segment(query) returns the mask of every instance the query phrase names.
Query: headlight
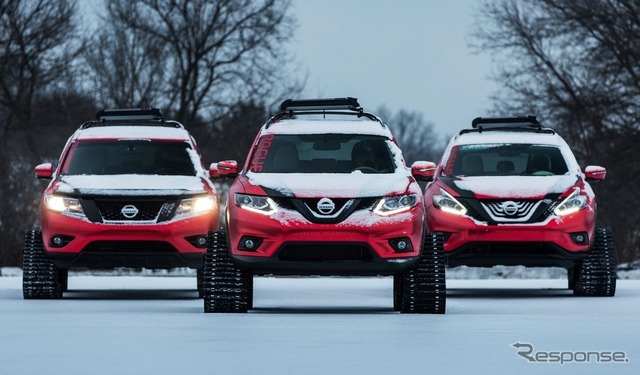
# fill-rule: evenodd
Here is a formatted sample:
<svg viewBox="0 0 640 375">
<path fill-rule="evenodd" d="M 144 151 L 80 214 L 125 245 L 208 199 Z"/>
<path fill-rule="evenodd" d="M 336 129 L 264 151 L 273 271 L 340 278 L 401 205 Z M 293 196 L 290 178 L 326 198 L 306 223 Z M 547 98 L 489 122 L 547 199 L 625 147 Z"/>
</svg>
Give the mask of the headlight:
<svg viewBox="0 0 640 375">
<path fill-rule="evenodd" d="M 386 197 L 379 200 L 375 207 L 373 211 L 375 213 L 383 216 L 387 216 L 398 213 L 406 211 L 413 207 L 418 203 L 418 199 L 416 194 L 409 194 L 409 195 Z"/>
<path fill-rule="evenodd" d="M 234 198 L 236 205 L 244 209 L 254 212 L 266 215 L 272 215 L 278 211 L 277 205 L 271 198 L 263 196 L 258 196 L 242 194 L 235 194 Z"/>
<path fill-rule="evenodd" d="M 216 206 L 216 202 L 213 196 L 204 196 L 195 198 L 183 199 L 176 210 L 175 216 L 182 216 L 193 215 L 208 212 L 213 210 Z"/>
<path fill-rule="evenodd" d="M 573 192 L 566 198 L 554 209 L 554 213 L 558 216 L 566 216 L 574 213 L 586 207 L 587 203 L 587 196 L 579 193 L 581 188 L 575 187 Z"/>
<path fill-rule="evenodd" d="M 440 188 L 440 195 L 434 195 L 433 198 L 434 205 L 441 210 L 445 212 L 457 215 L 462 216 L 466 214 L 467 210 L 462 204 L 447 192 L 444 189 Z"/>
<path fill-rule="evenodd" d="M 48 210 L 72 216 L 85 217 L 81 203 L 78 199 L 55 195 L 46 195 L 44 198 L 45 205 Z"/>
</svg>

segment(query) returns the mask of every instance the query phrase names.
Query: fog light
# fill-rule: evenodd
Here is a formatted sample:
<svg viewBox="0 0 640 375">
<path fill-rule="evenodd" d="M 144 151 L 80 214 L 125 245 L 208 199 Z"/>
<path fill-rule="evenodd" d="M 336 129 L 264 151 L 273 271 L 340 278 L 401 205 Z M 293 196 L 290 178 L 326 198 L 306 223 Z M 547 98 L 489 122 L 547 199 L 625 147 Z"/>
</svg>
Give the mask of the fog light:
<svg viewBox="0 0 640 375">
<path fill-rule="evenodd" d="M 239 250 L 250 251 L 256 251 L 257 249 L 261 244 L 262 243 L 262 239 L 256 237 L 244 236 L 243 236 L 240 240 L 238 248 Z"/>
<path fill-rule="evenodd" d="M 207 242 L 207 240 L 205 236 L 199 236 L 196 241 L 196 245 L 199 247 L 205 247 Z"/>
<path fill-rule="evenodd" d="M 55 234 L 50 238 L 49 245 L 52 247 L 56 248 L 60 248 L 65 246 L 71 242 L 74 238 L 75 237 L 62 235 Z"/>
<path fill-rule="evenodd" d="M 410 239 L 406 237 L 400 237 L 402 238 L 397 238 L 389 240 L 389 243 L 393 250 L 397 252 L 411 252 L 413 251 L 413 247 Z"/>
<path fill-rule="evenodd" d="M 196 235 L 194 236 L 185 237 L 185 239 L 193 246 L 199 248 L 206 248 L 207 242 L 207 236 L 205 235 Z"/>
<path fill-rule="evenodd" d="M 588 233 L 584 232 L 577 232 L 575 233 L 571 233 L 570 235 L 574 243 L 578 244 L 579 245 L 585 245 L 589 243 Z"/>
<path fill-rule="evenodd" d="M 52 244 L 57 247 L 59 247 L 63 245 L 64 244 L 64 240 L 59 236 L 54 236 L 52 239 Z"/>
</svg>

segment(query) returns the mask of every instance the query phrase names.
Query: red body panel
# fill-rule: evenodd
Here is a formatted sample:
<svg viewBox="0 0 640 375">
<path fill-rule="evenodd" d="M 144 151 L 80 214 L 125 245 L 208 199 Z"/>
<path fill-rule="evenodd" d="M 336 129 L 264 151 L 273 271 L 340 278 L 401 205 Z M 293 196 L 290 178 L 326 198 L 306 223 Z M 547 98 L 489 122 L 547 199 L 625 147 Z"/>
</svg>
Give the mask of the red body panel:
<svg viewBox="0 0 640 375">
<path fill-rule="evenodd" d="M 385 217 L 376 214 L 369 210 L 355 214 L 340 224 L 319 224 L 310 222 L 296 211 L 282 209 L 272 216 L 265 215 L 249 211 L 239 207 L 233 203 L 233 196 L 237 193 L 245 193 L 267 195 L 259 187 L 242 182 L 246 177 L 240 176 L 234 183 L 229 191 L 227 219 L 231 254 L 238 255 L 260 257 L 272 257 L 285 242 L 312 242 L 316 243 L 347 242 L 367 243 L 381 259 L 415 257 L 420 253 L 423 230 L 424 207 L 421 201 L 414 207 L 408 211 Z M 390 246 L 388 240 L 395 237 L 410 237 L 414 250 L 410 252 L 397 253 Z M 238 245 L 242 236 L 254 236 L 262 238 L 264 242 L 260 246 L 257 251 L 248 251 L 238 250 Z M 248 189 L 243 188 L 250 185 Z"/>
<path fill-rule="evenodd" d="M 595 226 L 595 203 L 592 192 L 589 196 L 589 200 L 586 208 L 568 216 L 560 217 L 554 216 L 542 223 L 528 224 L 502 224 L 492 225 L 478 221 L 467 216 L 460 216 L 442 211 L 433 205 L 433 195 L 439 191 L 440 185 L 432 182 L 425 191 L 425 203 L 427 215 L 427 227 L 430 232 L 438 231 L 452 234 L 444 244 L 445 252 L 451 252 L 470 242 L 550 242 L 570 252 L 584 252 L 589 250 L 592 244 L 582 245 L 575 244 L 568 233 L 587 232 L 592 242 Z"/>
</svg>

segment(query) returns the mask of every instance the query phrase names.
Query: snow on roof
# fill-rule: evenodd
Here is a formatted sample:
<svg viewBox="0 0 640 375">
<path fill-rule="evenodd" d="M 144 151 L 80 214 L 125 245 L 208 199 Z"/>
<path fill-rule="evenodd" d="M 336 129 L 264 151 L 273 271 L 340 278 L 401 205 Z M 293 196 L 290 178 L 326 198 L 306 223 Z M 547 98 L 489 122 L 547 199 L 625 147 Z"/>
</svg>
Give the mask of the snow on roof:
<svg viewBox="0 0 640 375">
<path fill-rule="evenodd" d="M 346 120 L 342 119 L 338 120 L 332 119 L 307 119 L 303 120 L 297 119 L 287 119 L 272 123 L 262 128 L 262 134 L 356 134 L 377 135 L 386 137 L 392 140 L 392 135 L 388 127 L 376 121 L 372 121 L 368 119 Z"/>
<path fill-rule="evenodd" d="M 189 134 L 185 129 L 172 127 L 154 126 L 121 125 L 123 126 L 99 126 L 93 127 L 86 129 L 76 131 L 77 139 L 151 139 L 188 141 L 190 139 Z"/>
<path fill-rule="evenodd" d="M 524 132 L 492 131 L 486 131 L 484 132 L 478 132 L 466 133 L 456 136 L 456 144 L 460 145 L 469 144 L 489 144 L 494 143 L 501 144 L 505 143 L 510 144 L 524 143 L 529 144 L 544 144 L 553 145 L 561 147 L 568 147 L 565 141 L 557 134 L 544 133 Z"/>
</svg>

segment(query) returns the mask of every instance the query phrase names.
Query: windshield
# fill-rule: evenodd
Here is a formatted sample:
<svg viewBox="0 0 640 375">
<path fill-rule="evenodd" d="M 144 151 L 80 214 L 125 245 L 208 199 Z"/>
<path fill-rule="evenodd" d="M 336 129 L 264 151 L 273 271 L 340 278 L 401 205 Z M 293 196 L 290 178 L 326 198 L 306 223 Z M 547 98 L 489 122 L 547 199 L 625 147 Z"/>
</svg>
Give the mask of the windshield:
<svg viewBox="0 0 640 375">
<path fill-rule="evenodd" d="M 262 136 L 250 159 L 249 171 L 267 173 L 350 173 L 356 171 L 364 173 L 394 173 L 396 166 L 385 137 L 368 135 L 346 134 L 275 135 L 269 134 Z"/>
<path fill-rule="evenodd" d="M 443 175 L 466 176 L 519 176 L 524 175 L 539 176 L 562 175 L 568 172 L 568 168 L 559 148 L 551 145 L 515 144 L 482 144 L 478 145 L 467 145 L 455 146 L 452 150 L 443 170 Z"/>
<path fill-rule="evenodd" d="M 117 141 L 79 141 L 71 151 L 65 162 L 62 173 L 68 175 L 107 175 L 130 174 L 161 175 L 180 175 L 195 176 L 196 172 L 188 151 L 190 147 L 186 142 L 170 141 L 126 140 Z"/>
</svg>

